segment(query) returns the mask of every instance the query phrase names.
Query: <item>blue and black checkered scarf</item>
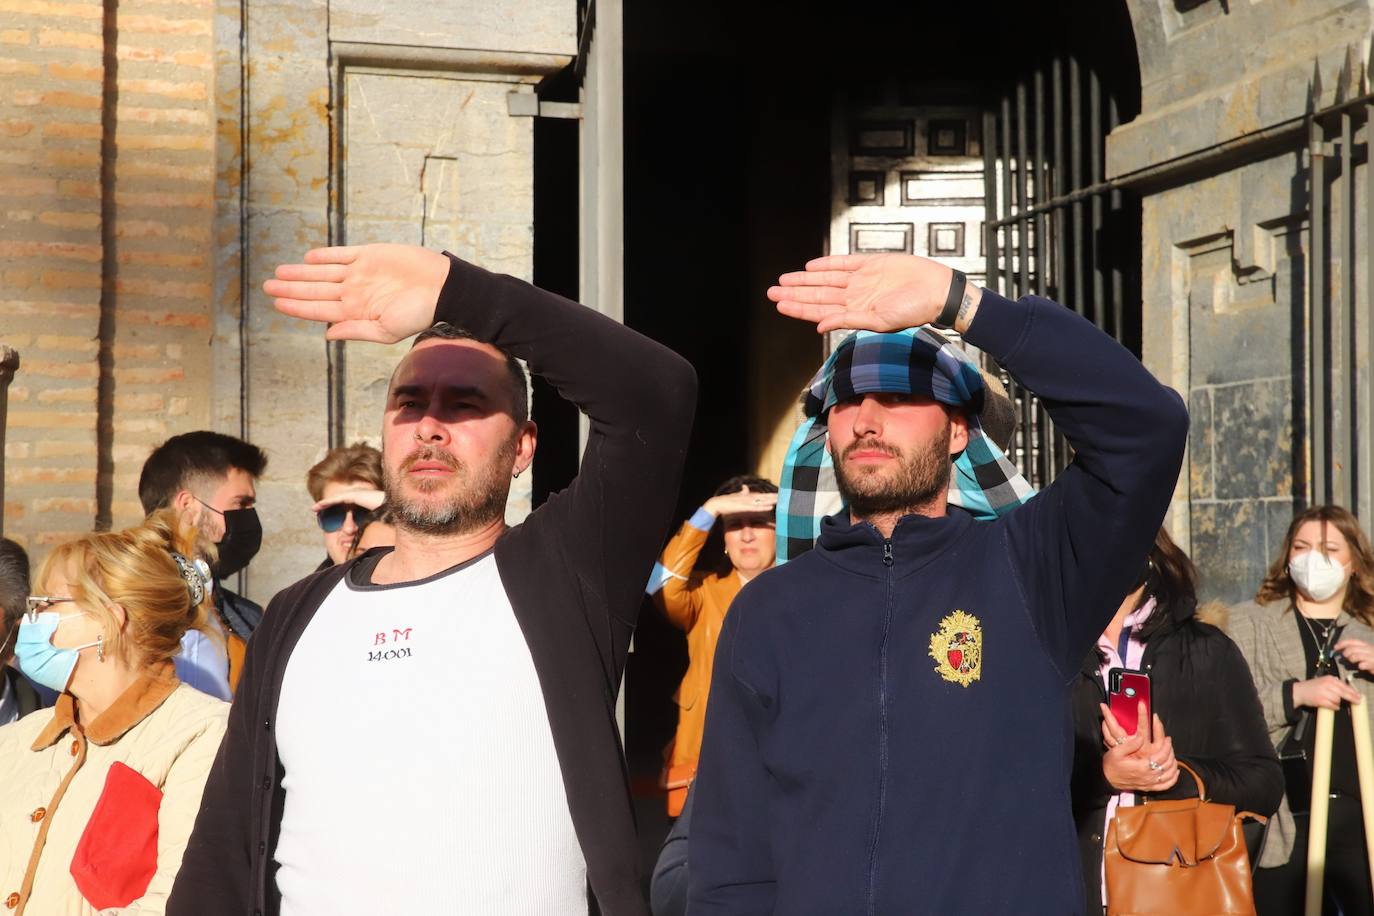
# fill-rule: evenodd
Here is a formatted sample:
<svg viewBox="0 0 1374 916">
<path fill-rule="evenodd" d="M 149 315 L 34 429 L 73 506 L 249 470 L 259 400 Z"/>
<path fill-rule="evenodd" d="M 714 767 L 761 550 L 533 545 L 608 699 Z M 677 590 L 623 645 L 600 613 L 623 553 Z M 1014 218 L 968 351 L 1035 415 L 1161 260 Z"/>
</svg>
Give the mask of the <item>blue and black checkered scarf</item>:
<svg viewBox="0 0 1374 916">
<path fill-rule="evenodd" d="M 879 392 L 917 394 L 965 411 L 969 429 L 969 445 L 955 458 L 947 500 L 982 520 L 992 519 L 1026 502 L 1036 492 L 1000 449 L 982 430 L 977 418 L 985 394 L 981 372 L 958 347 L 935 330 L 923 327 L 894 333 L 854 332 L 837 345 L 809 386 L 803 402 L 805 419 L 793 438 L 784 461 L 777 510 L 777 562 L 781 564 L 811 549 L 819 535 L 822 518 L 844 510 L 828 445 L 827 413 L 836 403 L 863 394 Z"/>
</svg>

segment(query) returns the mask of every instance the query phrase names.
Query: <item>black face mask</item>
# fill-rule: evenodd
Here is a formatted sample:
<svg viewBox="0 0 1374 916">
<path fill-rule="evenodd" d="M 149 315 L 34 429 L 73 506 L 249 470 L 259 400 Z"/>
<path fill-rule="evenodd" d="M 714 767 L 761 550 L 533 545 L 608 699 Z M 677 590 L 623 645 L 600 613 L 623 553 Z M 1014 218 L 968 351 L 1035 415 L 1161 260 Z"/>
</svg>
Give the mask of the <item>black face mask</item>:
<svg viewBox="0 0 1374 916">
<path fill-rule="evenodd" d="M 223 511 L 225 533 L 217 545 L 218 558 L 211 570 L 216 579 L 227 578 L 247 567 L 261 547 L 262 529 L 255 507 Z"/>
</svg>

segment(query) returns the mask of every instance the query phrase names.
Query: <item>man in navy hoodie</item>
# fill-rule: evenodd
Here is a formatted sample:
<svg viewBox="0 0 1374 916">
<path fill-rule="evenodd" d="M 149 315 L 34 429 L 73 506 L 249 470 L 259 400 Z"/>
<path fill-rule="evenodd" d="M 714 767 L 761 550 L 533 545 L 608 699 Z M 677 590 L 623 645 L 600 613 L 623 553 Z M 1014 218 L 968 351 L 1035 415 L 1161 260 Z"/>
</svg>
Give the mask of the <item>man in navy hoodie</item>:
<svg viewBox="0 0 1374 916">
<path fill-rule="evenodd" d="M 1075 672 L 1134 580 L 1173 494 L 1186 439 L 1187 414 L 1177 394 L 1159 384 L 1128 351 L 1072 311 L 1037 296 L 1015 302 L 965 284 L 963 275 L 922 257 L 882 255 L 820 258 L 768 291 L 782 314 L 816 323 L 819 332 L 848 328 L 878 332 L 838 347 L 806 403 L 812 418 L 795 440 L 786 473 L 795 489 L 822 489 L 827 466 L 802 472 L 796 454 L 820 440 L 847 508 L 821 521 L 816 547 L 752 581 L 734 602 L 717 650 L 690 843 L 692 914 L 1079 914 L 1084 908 L 1068 781 L 1072 756 L 1069 687 Z M 975 426 L 981 387 L 924 331 L 905 330 L 926 324 L 955 329 L 1037 395 L 1074 448 L 1074 461 L 1056 481 L 1029 502 Z M 796 494 L 791 509 L 779 503 L 780 549 L 799 553 Z M 864 350 L 909 356 L 909 365 L 863 359 Z"/>
</svg>

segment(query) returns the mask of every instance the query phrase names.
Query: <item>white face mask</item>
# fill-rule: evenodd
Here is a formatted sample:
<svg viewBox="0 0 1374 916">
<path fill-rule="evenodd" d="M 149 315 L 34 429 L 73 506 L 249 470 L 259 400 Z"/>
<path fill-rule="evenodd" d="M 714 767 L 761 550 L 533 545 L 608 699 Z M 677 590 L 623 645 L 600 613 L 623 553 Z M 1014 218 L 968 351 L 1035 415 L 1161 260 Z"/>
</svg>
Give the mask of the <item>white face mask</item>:
<svg viewBox="0 0 1374 916">
<path fill-rule="evenodd" d="M 1307 550 L 1294 556 L 1289 563 L 1289 574 L 1299 589 L 1307 596 L 1316 601 L 1324 601 L 1336 594 L 1345 583 L 1349 574 L 1349 570 L 1318 550 Z"/>
</svg>

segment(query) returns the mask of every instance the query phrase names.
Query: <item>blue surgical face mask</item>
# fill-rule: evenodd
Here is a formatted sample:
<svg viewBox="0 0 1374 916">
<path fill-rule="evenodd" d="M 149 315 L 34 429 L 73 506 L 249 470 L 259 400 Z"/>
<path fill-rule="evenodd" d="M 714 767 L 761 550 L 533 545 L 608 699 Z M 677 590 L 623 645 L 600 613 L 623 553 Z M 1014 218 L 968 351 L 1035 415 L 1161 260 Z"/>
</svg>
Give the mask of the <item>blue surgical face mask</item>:
<svg viewBox="0 0 1374 916">
<path fill-rule="evenodd" d="M 61 621 L 72 617 L 85 616 L 84 611 L 62 615 L 55 611 L 23 616 L 16 641 L 15 654 L 21 671 L 34 682 L 59 693 L 66 690 L 78 661 L 80 650 L 99 645 L 99 640 L 75 647 L 59 648 L 53 645 L 51 639 Z"/>
</svg>

